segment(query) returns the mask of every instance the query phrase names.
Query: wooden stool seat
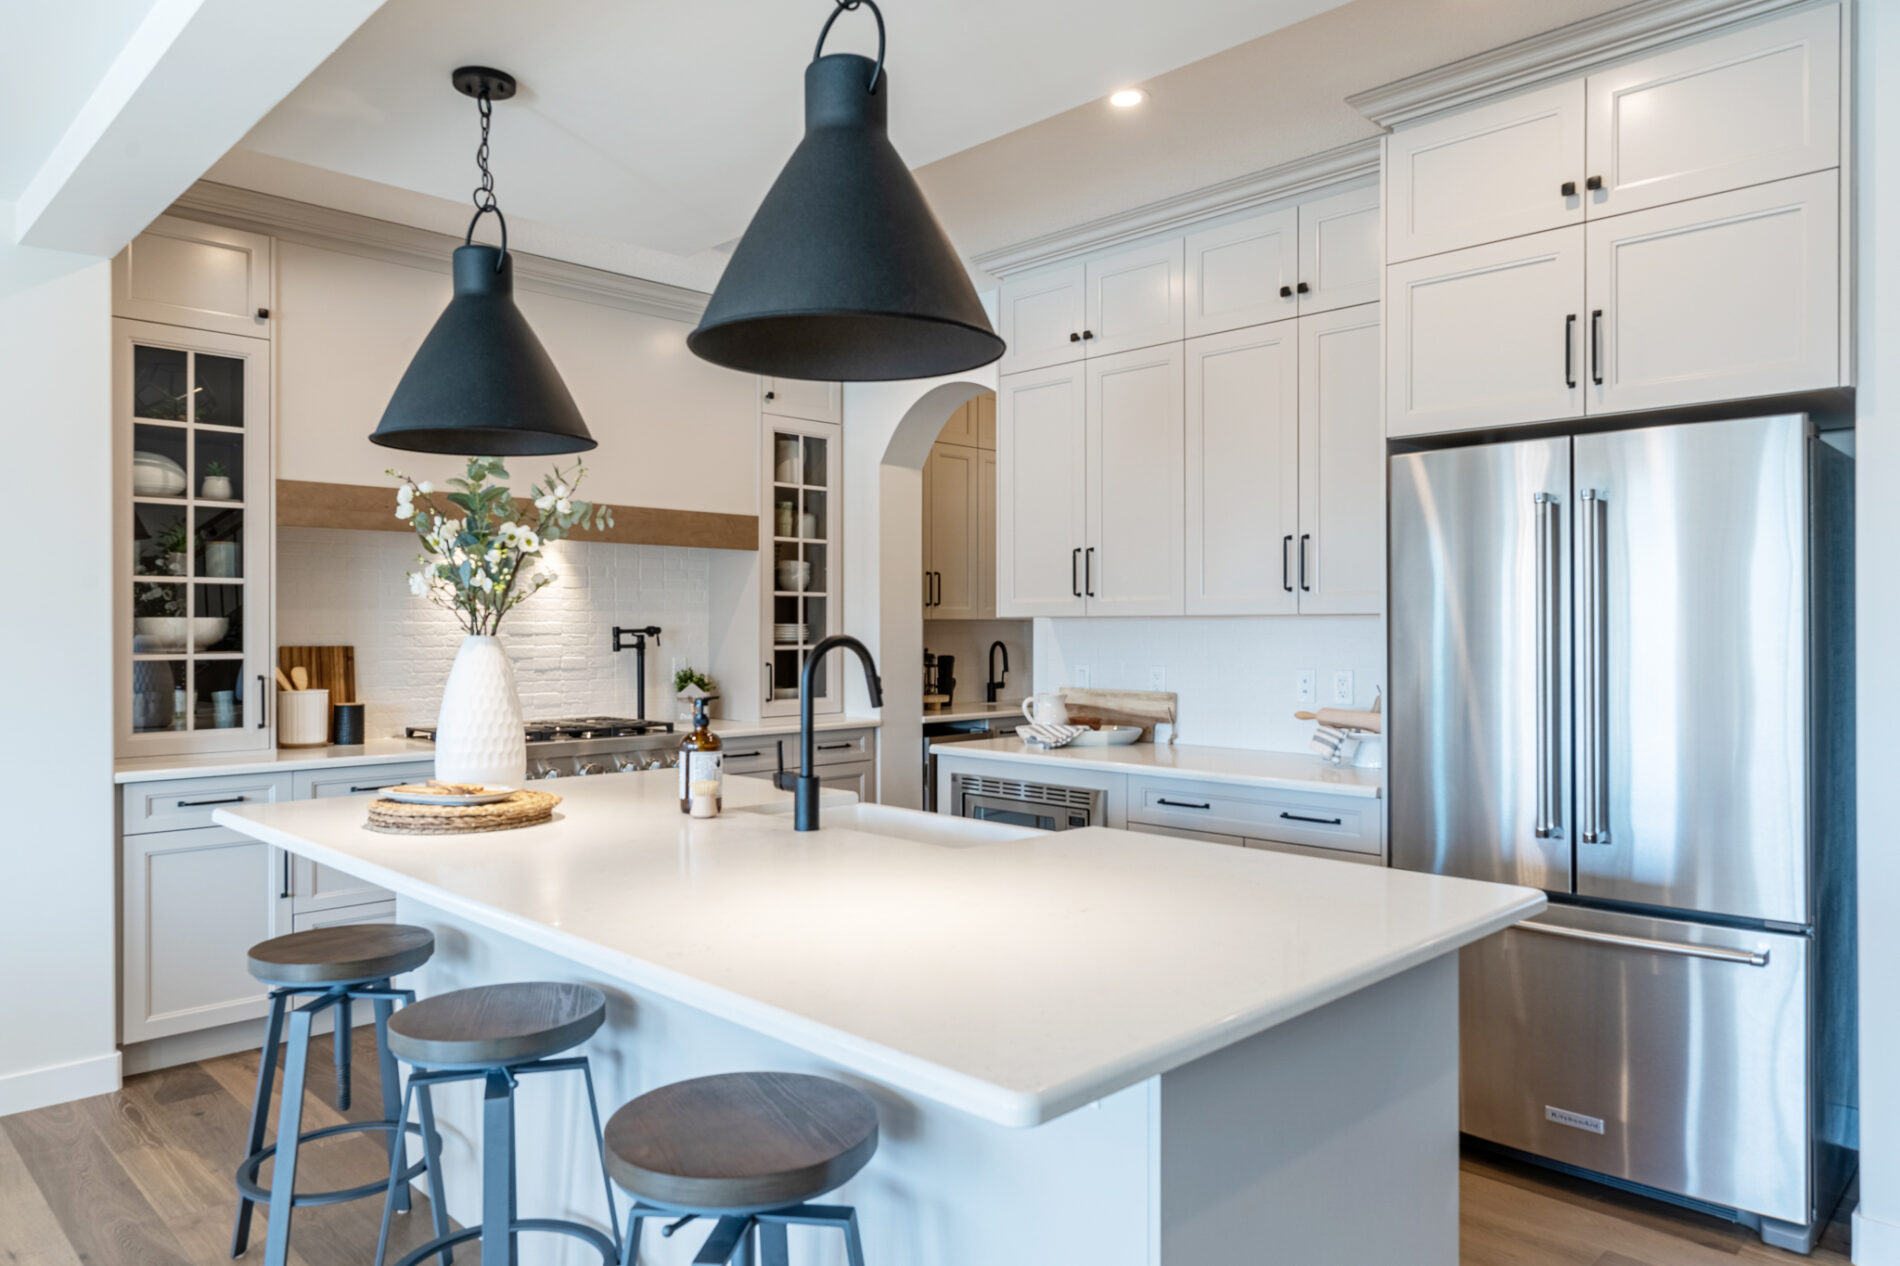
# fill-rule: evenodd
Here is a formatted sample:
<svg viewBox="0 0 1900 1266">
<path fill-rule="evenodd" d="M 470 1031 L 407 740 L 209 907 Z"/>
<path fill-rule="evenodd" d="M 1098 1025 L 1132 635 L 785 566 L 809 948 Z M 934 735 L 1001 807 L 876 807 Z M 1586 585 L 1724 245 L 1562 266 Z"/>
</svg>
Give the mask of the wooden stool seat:
<svg viewBox="0 0 1900 1266">
<path fill-rule="evenodd" d="M 617 1184 L 646 1201 L 676 1209 L 713 1211 L 773 1209 L 797 1204 L 837 1188 L 863 1168 L 878 1147 L 878 1121 L 874 1102 L 860 1090 L 830 1079 L 800 1074 L 757 1072 L 700 1077 L 664 1086 L 633 1100 L 614 1113 L 605 1131 L 606 1165 Z"/>
<path fill-rule="evenodd" d="M 600 990 L 587 985 L 549 982 L 514 982 L 459 990 L 428 998 L 401 1009 L 390 1022 L 391 1051 L 405 1061 L 433 1069 L 497 1067 L 549 1057 L 586 1041 L 605 1021 L 606 999 Z"/>
<path fill-rule="evenodd" d="M 428 929 L 400 924 L 350 924 L 285 935 L 253 945 L 248 952 L 248 970 L 257 979 L 278 984 L 323 984 L 386 978 L 412 970 L 426 962 L 434 951 L 434 936 Z"/>
</svg>

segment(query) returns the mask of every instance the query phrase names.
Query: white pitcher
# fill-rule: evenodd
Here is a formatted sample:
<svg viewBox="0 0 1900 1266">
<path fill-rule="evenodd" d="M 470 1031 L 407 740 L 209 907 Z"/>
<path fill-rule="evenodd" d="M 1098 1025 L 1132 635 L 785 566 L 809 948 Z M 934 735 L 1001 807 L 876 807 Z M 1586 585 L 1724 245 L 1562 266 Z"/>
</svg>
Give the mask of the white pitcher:
<svg viewBox="0 0 1900 1266">
<path fill-rule="evenodd" d="M 1069 725 L 1069 715 L 1061 696 L 1055 693 L 1044 693 L 1025 698 L 1022 706 L 1023 714 L 1031 724 L 1056 725 Z"/>
</svg>

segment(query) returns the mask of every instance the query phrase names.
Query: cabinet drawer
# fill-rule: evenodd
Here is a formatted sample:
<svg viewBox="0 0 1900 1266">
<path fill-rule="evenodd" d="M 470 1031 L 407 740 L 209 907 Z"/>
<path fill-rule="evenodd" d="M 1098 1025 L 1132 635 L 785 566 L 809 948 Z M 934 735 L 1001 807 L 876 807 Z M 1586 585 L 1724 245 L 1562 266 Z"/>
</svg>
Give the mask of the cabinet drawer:
<svg viewBox="0 0 1900 1266">
<path fill-rule="evenodd" d="M 873 732 L 868 730 L 821 732 L 814 735 L 814 760 L 819 766 L 870 760 L 874 758 Z M 798 749 L 796 736 L 791 736 L 787 741 L 788 765 Z"/>
<path fill-rule="evenodd" d="M 796 773 L 800 759 L 799 735 L 793 734 L 767 735 L 723 739 L 724 769 L 728 774 L 774 773 L 780 767 L 779 750 L 782 744 L 784 769 Z M 875 757 L 874 732 L 869 730 L 822 731 L 814 735 L 814 761 L 820 766 L 871 760 Z"/>
<path fill-rule="evenodd" d="M 292 927 L 293 932 L 302 932 L 338 926 L 379 923 L 392 924 L 396 921 L 396 902 L 391 899 L 336 909 L 299 913 L 293 916 Z"/>
<path fill-rule="evenodd" d="M 1328 860 L 1349 862 L 1366 865 L 1383 866 L 1385 862 L 1381 853 L 1369 853 L 1345 850 L 1337 848 L 1326 848 L 1287 843 L 1279 840 L 1248 838 L 1243 841 L 1246 847 Z"/>
<path fill-rule="evenodd" d="M 291 798 L 292 778 L 290 774 L 258 774 L 124 784 L 123 791 L 123 833 L 127 836 L 211 826 L 213 813 L 217 808 L 278 802 Z"/>
<path fill-rule="evenodd" d="M 1246 842 L 1241 836 L 1199 831 L 1144 822 L 1128 821 L 1126 829 L 1132 832 L 1192 840 L 1237 847 L 1244 846 Z"/>
<path fill-rule="evenodd" d="M 1253 839 L 1377 855 L 1380 850 L 1379 800 L 1206 783 L 1185 783 L 1131 777 L 1128 790 L 1128 819 L 1207 833 L 1229 834 Z"/>
<path fill-rule="evenodd" d="M 294 799 L 328 798 L 364 794 L 407 783 L 427 780 L 433 776 L 433 761 L 393 765 L 358 766 L 332 771 L 314 771 L 294 775 Z"/>
</svg>

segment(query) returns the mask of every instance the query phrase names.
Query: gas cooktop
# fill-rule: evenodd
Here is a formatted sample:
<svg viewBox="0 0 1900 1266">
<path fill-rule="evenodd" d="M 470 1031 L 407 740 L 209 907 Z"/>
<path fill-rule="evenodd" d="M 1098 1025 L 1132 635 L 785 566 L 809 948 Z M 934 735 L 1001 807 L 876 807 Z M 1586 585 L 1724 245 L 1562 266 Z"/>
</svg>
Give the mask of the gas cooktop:
<svg viewBox="0 0 1900 1266">
<path fill-rule="evenodd" d="M 533 720 L 524 722 L 524 734 L 528 743 L 556 742 L 589 739 L 631 737 L 674 732 L 673 722 L 615 717 L 578 717 L 549 720 Z M 434 741 L 437 727 L 432 725 L 406 727 L 405 733 L 408 738 Z"/>
</svg>

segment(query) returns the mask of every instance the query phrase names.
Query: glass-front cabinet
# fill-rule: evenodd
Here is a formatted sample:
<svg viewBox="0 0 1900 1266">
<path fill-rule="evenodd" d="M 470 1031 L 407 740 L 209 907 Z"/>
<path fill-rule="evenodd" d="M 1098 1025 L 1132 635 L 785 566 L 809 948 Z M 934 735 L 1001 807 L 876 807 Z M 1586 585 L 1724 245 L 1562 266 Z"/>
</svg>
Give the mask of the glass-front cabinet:
<svg viewBox="0 0 1900 1266">
<path fill-rule="evenodd" d="M 114 322 L 115 619 L 115 650 L 119 755 L 128 756 L 267 748 L 272 740 L 271 600 L 268 579 L 272 524 L 268 340 L 119 319 Z"/>
<path fill-rule="evenodd" d="M 799 712 L 802 669 L 811 646 L 839 630 L 842 613 L 839 507 L 842 478 L 841 427 L 836 424 L 764 414 L 764 498 L 761 533 L 765 547 L 761 562 L 763 644 L 766 648 L 762 710 L 764 716 L 790 715 Z M 833 652 L 813 672 L 813 705 L 815 712 L 842 712 L 841 652 Z"/>
</svg>

